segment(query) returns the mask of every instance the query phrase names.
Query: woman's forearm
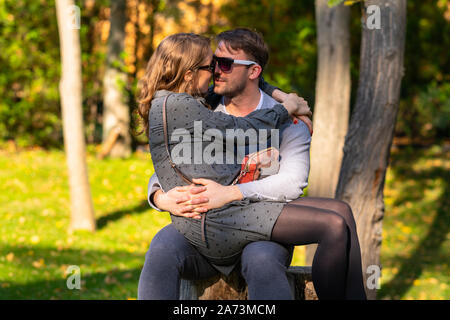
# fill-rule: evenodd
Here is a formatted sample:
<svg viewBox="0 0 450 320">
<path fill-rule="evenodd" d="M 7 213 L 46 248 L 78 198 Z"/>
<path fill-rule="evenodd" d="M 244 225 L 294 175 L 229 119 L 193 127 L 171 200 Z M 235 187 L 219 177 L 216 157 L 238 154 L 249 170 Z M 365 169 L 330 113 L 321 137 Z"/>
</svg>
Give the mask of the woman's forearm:
<svg viewBox="0 0 450 320">
<path fill-rule="evenodd" d="M 281 103 L 282 102 L 287 98 L 288 94 L 278 89 L 275 89 L 272 93 L 272 99 L 273 97 L 276 101 Z"/>
</svg>

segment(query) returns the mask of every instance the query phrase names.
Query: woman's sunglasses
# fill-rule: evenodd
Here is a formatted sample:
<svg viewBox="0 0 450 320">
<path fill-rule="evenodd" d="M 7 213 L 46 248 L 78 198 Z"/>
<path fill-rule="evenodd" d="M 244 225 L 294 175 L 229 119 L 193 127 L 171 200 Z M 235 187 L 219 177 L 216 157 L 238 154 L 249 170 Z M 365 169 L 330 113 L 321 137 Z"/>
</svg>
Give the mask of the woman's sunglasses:
<svg viewBox="0 0 450 320">
<path fill-rule="evenodd" d="M 211 71 L 209 72 L 214 73 L 215 65 L 214 60 L 210 65 L 206 65 L 197 67 L 197 69 L 202 70 Z"/>
<path fill-rule="evenodd" d="M 211 71 L 213 74 L 215 69 L 216 63 L 221 71 L 225 73 L 230 73 L 232 69 L 233 64 L 247 65 L 248 66 L 252 65 L 257 64 L 256 62 L 247 60 L 238 60 L 226 57 L 218 57 L 214 55 L 213 54 L 213 59 L 210 65 L 207 65 L 198 67 L 198 69 Z"/>
</svg>

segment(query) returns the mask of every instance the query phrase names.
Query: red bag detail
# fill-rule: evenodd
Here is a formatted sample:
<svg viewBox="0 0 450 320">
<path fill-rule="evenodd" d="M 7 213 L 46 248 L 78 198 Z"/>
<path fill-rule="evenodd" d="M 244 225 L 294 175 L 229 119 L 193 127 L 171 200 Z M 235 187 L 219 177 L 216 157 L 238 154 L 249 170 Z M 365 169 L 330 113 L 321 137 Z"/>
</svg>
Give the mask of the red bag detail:
<svg viewBox="0 0 450 320">
<path fill-rule="evenodd" d="M 279 152 L 276 148 L 271 147 L 245 156 L 242 162 L 240 174 L 237 177 L 232 184 L 240 183 L 245 183 L 257 180 L 260 176 L 262 166 L 263 167 L 269 167 L 278 160 Z"/>
<path fill-rule="evenodd" d="M 248 172 L 246 171 L 245 171 L 238 181 L 239 184 L 254 181 L 258 179 L 260 174 L 260 170 L 257 164 L 249 164 L 248 168 Z M 245 165 L 246 164 L 243 164 L 241 169 L 241 173 L 243 169 L 244 171 Z"/>
</svg>

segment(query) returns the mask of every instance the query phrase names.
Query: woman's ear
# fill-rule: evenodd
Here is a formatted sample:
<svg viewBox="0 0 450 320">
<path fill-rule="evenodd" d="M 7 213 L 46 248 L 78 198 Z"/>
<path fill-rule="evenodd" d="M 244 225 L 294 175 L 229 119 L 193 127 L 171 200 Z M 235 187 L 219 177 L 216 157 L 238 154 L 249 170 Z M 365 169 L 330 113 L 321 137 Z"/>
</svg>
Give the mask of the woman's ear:
<svg viewBox="0 0 450 320">
<path fill-rule="evenodd" d="M 184 78 L 184 79 L 187 83 L 188 82 L 192 81 L 193 77 L 193 72 L 190 70 L 189 70 L 185 73 Z"/>
<path fill-rule="evenodd" d="M 261 66 L 254 64 L 256 65 L 251 66 L 250 71 L 249 78 L 252 80 L 257 79 L 260 75 L 262 73 L 262 69 Z"/>
</svg>

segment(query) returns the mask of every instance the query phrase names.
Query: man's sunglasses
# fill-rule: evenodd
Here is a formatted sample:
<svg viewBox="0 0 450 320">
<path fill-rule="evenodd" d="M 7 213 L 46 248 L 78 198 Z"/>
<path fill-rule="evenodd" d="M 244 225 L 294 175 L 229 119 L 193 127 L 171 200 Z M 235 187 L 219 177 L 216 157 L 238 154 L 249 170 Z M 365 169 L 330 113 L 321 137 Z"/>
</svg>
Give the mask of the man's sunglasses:
<svg viewBox="0 0 450 320">
<path fill-rule="evenodd" d="M 202 66 L 198 67 L 198 69 L 207 70 L 211 71 L 213 74 L 215 69 L 216 63 L 221 71 L 225 73 L 227 73 L 231 72 L 233 63 L 234 64 L 246 65 L 248 66 L 257 64 L 256 62 L 248 60 L 238 60 L 226 57 L 218 57 L 214 55 L 213 54 L 213 59 L 210 65 L 206 66 Z"/>
</svg>

